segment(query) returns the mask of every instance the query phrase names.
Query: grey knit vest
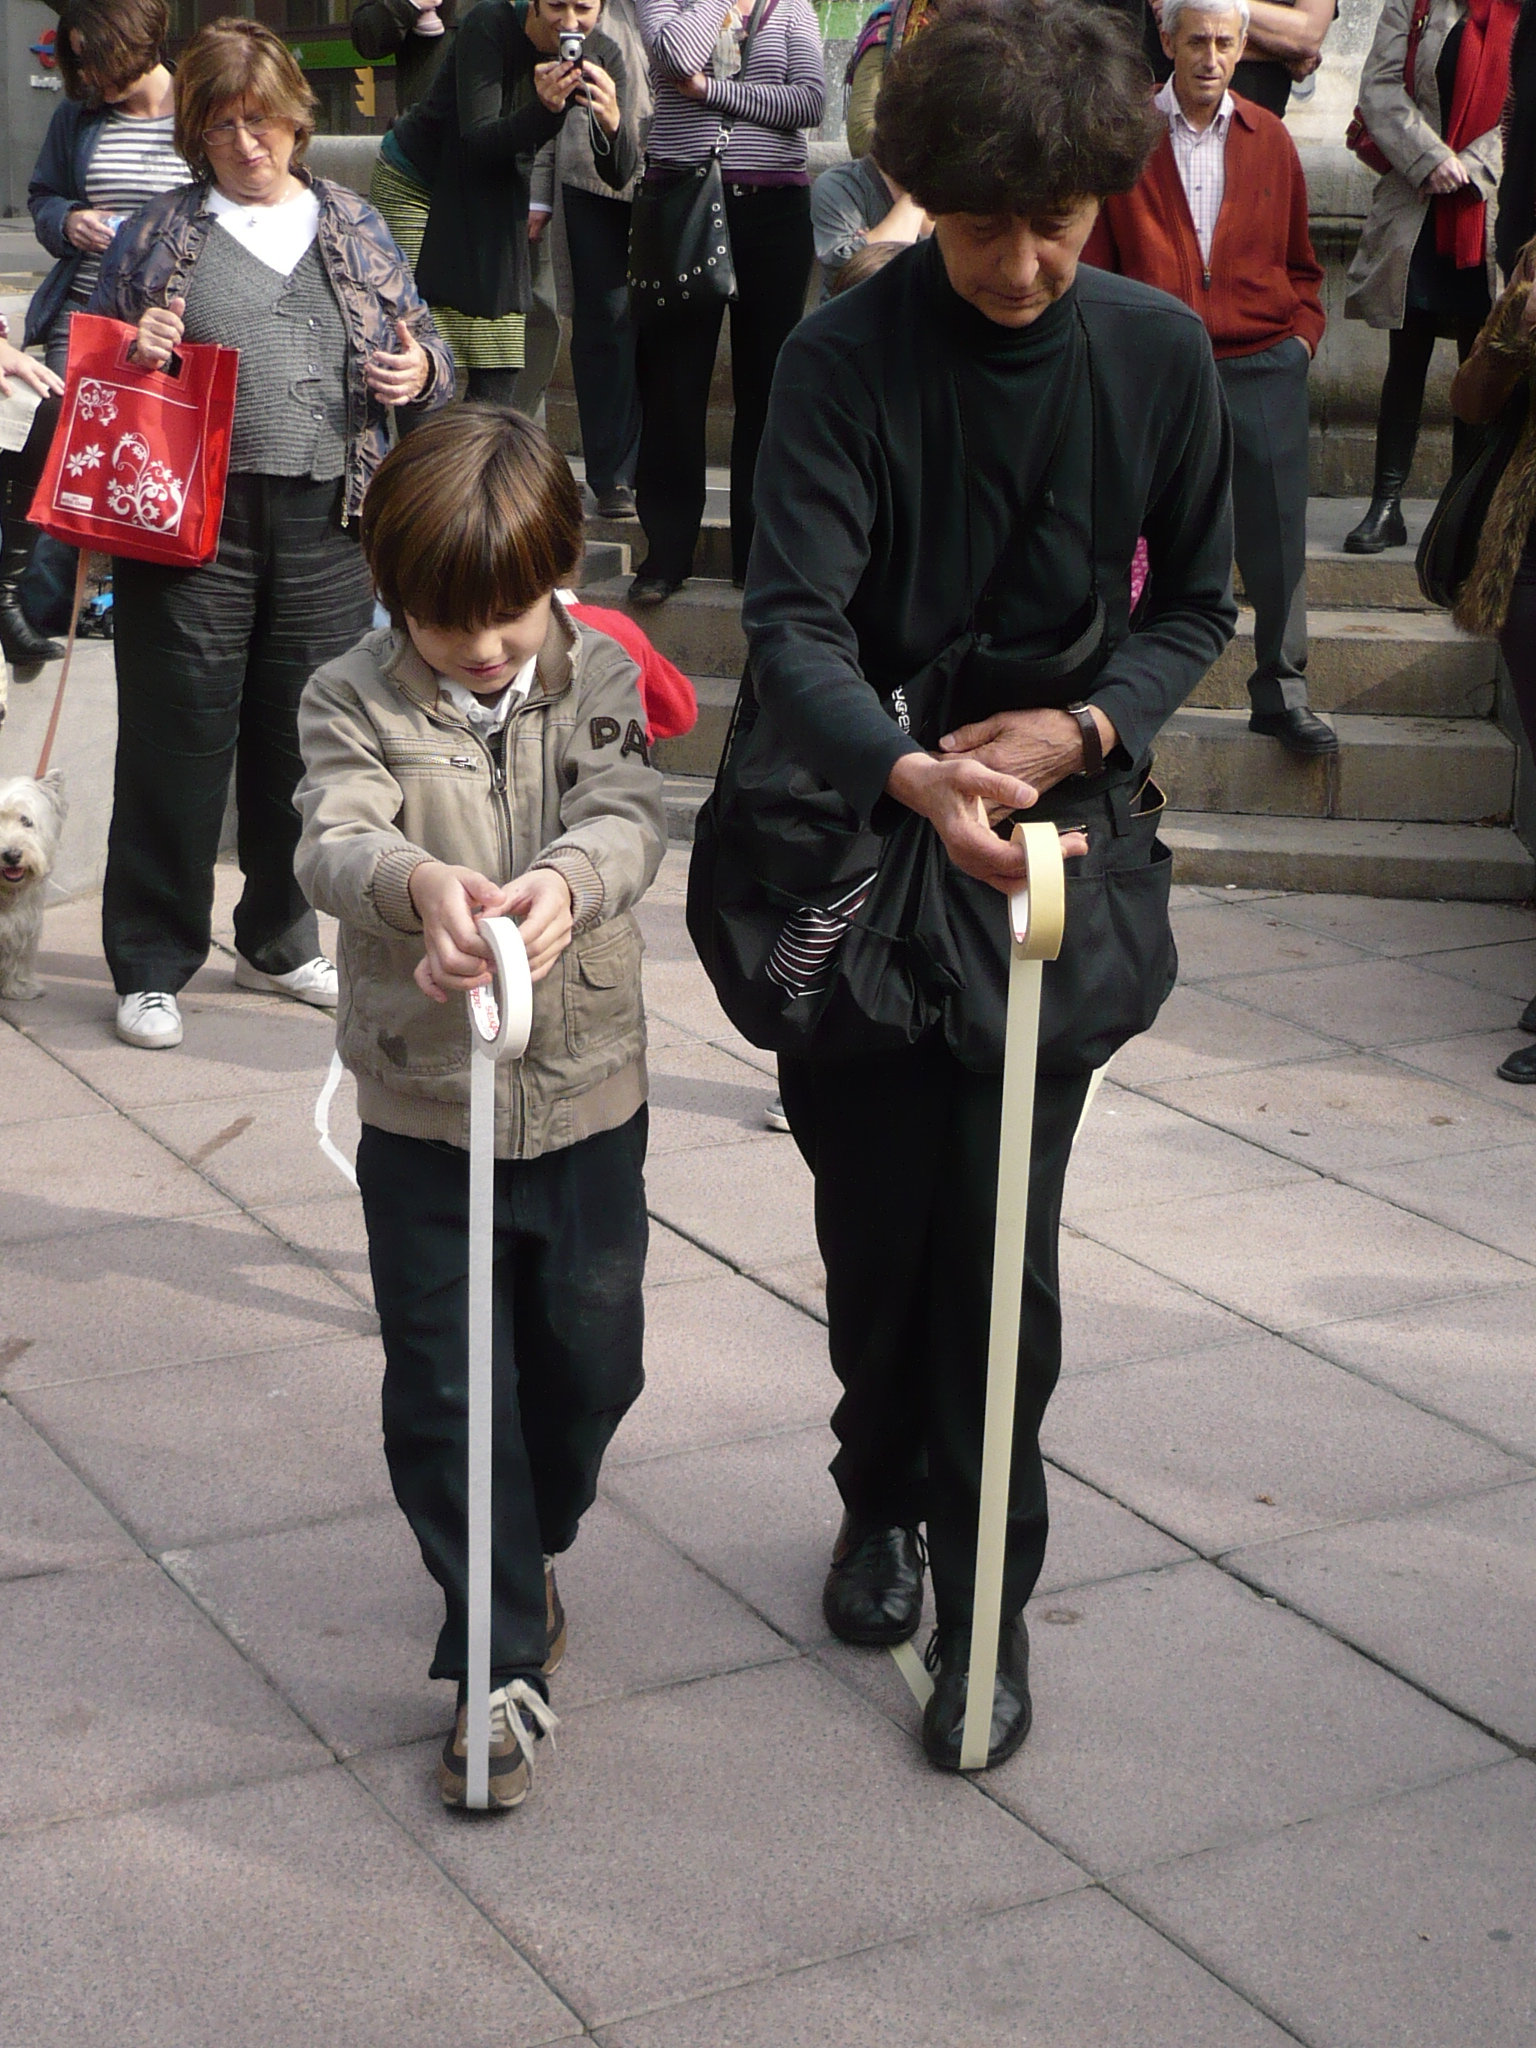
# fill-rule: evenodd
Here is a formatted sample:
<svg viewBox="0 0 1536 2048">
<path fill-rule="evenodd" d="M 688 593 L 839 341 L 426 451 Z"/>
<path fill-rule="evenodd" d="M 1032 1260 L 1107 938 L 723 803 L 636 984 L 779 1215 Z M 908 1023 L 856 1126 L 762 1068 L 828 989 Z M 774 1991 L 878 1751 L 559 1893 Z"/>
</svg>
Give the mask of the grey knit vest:
<svg viewBox="0 0 1536 2048">
<path fill-rule="evenodd" d="M 286 279 L 254 256 L 228 232 L 217 227 L 209 234 L 187 282 L 187 337 L 238 348 L 240 355 L 230 471 L 326 480 L 342 476 L 345 468 L 347 424 L 346 380 L 347 340 L 342 314 L 315 242 Z"/>
</svg>

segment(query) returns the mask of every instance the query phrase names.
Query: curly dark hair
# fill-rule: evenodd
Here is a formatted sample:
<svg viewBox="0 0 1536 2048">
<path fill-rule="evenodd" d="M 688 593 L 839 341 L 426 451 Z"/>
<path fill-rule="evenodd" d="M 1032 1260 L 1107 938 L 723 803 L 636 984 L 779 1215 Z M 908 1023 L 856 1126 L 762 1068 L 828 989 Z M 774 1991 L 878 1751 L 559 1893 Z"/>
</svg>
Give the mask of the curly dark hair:
<svg viewBox="0 0 1536 2048">
<path fill-rule="evenodd" d="M 890 63 L 880 86 L 873 153 L 875 160 L 931 214 L 1027 215 L 1061 203 L 1122 193 L 1134 186 L 1165 126 L 1151 103 L 1154 84 L 1142 48 L 1123 13 L 1079 0 L 952 0 L 934 26 L 909 43 Z"/>
</svg>

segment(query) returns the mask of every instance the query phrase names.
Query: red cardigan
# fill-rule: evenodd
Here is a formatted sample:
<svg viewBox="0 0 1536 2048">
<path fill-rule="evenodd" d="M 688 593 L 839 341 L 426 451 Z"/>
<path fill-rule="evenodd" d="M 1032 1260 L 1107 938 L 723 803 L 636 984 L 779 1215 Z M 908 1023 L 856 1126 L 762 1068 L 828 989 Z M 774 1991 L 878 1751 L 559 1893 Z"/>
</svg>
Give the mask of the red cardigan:
<svg viewBox="0 0 1536 2048">
<path fill-rule="evenodd" d="M 1320 298 L 1323 273 L 1310 242 L 1306 180 L 1292 139 L 1277 116 L 1236 97 L 1225 146 L 1225 190 L 1206 271 L 1168 135 L 1160 140 L 1139 183 L 1130 193 L 1107 198 L 1083 254 L 1084 261 L 1146 282 L 1183 301 L 1203 318 L 1217 358 L 1254 354 L 1296 334 L 1315 352 L 1327 325 Z"/>
</svg>

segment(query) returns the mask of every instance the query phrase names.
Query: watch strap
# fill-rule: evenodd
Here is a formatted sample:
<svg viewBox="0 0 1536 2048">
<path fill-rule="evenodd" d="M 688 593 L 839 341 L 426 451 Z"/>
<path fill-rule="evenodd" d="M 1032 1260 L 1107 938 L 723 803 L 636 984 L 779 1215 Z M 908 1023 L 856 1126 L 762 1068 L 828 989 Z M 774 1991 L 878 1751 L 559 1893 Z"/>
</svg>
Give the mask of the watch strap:
<svg viewBox="0 0 1536 2048">
<path fill-rule="evenodd" d="M 1065 707 L 1078 724 L 1083 736 L 1083 764 L 1079 773 L 1087 778 L 1101 773 L 1104 766 L 1101 734 L 1090 709 L 1085 703 L 1077 702 Z"/>
</svg>

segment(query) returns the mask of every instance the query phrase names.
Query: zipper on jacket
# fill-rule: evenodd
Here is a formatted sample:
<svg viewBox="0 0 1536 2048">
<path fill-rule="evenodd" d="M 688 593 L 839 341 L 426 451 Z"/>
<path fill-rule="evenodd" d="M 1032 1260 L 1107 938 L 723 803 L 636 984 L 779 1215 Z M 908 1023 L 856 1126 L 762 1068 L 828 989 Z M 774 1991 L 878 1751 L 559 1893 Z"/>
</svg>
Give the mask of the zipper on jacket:
<svg viewBox="0 0 1536 2048">
<path fill-rule="evenodd" d="M 497 801 L 497 811 L 501 832 L 504 863 L 510 876 L 513 863 L 513 832 L 505 760 L 506 727 L 504 723 L 494 744 L 477 733 L 471 735 L 484 754 L 489 768 L 492 792 Z"/>
</svg>

